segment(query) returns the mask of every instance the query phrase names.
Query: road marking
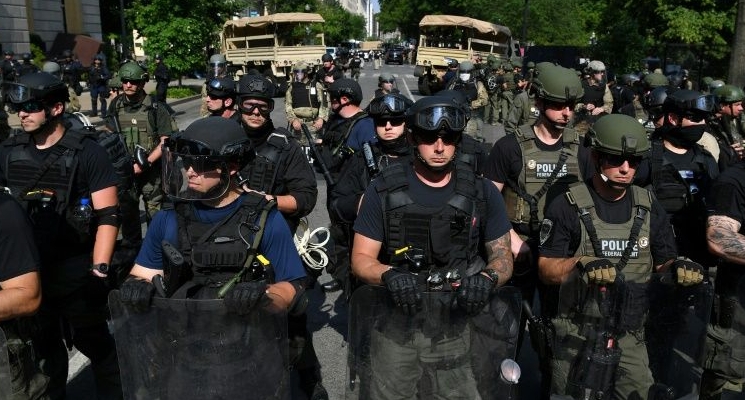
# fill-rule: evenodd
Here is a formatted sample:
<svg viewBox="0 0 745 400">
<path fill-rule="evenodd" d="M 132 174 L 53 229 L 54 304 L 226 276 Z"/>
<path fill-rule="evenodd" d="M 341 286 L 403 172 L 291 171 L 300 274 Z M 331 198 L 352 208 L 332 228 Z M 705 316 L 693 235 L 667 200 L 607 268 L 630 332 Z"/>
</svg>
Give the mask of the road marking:
<svg viewBox="0 0 745 400">
<path fill-rule="evenodd" d="M 402 79 L 399 81 L 403 82 L 406 92 L 407 93 L 409 98 L 411 99 L 415 99 L 414 98 L 410 90 L 406 81 L 406 79 Z"/>
</svg>

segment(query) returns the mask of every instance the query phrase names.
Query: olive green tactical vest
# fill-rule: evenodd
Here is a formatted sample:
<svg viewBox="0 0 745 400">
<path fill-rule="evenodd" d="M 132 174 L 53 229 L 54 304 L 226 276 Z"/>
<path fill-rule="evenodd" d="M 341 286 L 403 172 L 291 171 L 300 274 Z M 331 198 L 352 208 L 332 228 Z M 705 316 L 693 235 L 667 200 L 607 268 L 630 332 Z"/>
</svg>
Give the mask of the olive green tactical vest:
<svg viewBox="0 0 745 400">
<path fill-rule="evenodd" d="M 516 183 L 529 195 L 534 196 L 539 192 L 557 165 L 562 151 L 568 155 L 563 167 L 557 175 L 557 180 L 559 179 L 566 184 L 580 181 L 580 174 L 577 154 L 579 143 L 579 135 L 573 130 L 566 128 L 562 136 L 563 146 L 560 151 L 544 151 L 538 148 L 535 142 L 536 138 L 531 125 L 522 125 L 516 131 L 516 138 L 519 144 L 522 156 L 523 167 Z M 502 192 L 505 202 L 508 217 L 513 224 L 530 224 L 530 205 L 509 182 L 505 182 Z M 538 199 L 538 221 L 542 221 L 545 206 L 548 202 L 545 194 Z"/>
<path fill-rule="evenodd" d="M 128 150 L 133 154 L 135 145 L 140 145 L 150 152 L 159 140 L 155 135 L 156 124 L 155 115 L 157 111 L 151 97 L 147 95 L 141 103 L 134 104 L 128 103 L 124 95 L 120 95 L 114 100 L 115 104 L 115 113 L 113 117 L 118 119 L 119 126 L 118 127 L 125 139 Z"/>
<path fill-rule="evenodd" d="M 582 234 L 580 244 L 574 256 L 586 255 L 605 258 L 616 264 L 620 260 L 628 242 L 634 220 L 639 207 L 647 210 L 645 220 L 640 230 L 633 250 L 626 265 L 621 272 L 625 277 L 625 281 L 643 283 L 649 280 L 652 272 L 653 264 L 650 247 L 650 222 L 652 195 L 648 190 L 637 186 L 631 186 L 627 193 L 632 196 L 633 208 L 632 214 L 627 221 L 621 224 L 611 224 L 603 221 L 597 214 L 594 203 L 588 188 L 585 184 L 575 184 L 565 194 L 570 204 L 577 208 L 578 213 L 588 212 L 592 219 L 602 251 L 600 255 L 595 254 L 591 240 L 584 224 L 580 222 Z"/>
</svg>

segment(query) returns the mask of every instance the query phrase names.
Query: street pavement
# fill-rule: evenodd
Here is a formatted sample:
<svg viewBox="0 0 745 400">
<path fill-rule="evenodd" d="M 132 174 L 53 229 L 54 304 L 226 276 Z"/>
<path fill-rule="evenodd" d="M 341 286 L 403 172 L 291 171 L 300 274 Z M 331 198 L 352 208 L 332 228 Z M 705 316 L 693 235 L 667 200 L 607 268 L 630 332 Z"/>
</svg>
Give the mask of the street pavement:
<svg viewBox="0 0 745 400">
<path fill-rule="evenodd" d="M 314 335 L 314 344 L 321 363 L 324 382 L 331 399 L 343 399 L 346 382 L 346 367 L 347 355 L 346 336 L 348 323 L 346 302 L 340 298 L 340 292 L 330 293 L 323 293 L 318 285 L 310 291 L 309 326 Z M 383 65 L 381 69 L 376 71 L 370 66 L 363 70 L 359 81 L 365 97 L 362 106 L 366 105 L 377 87 L 377 75 L 382 72 L 392 73 L 397 79 L 397 86 L 403 94 L 415 100 L 421 97 L 417 90 L 417 81 L 413 74 L 413 65 Z M 74 349 L 70 354 L 70 372 L 68 378 L 68 398 L 80 400 L 94 399 L 92 374 L 87 359 Z M 538 398 L 537 394 L 539 381 L 535 354 L 529 346 L 529 340 L 525 340 L 518 360 L 524 372 L 520 384 L 521 398 L 528 399 Z M 180 129 L 186 128 L 190 123 L 199 118 L 200 96 L 185 99 L 168 99 L 168 102 L 176 112 L 175 117 Z M 319 196 L 314 210 L 307 218 L 311 230 L 330 225 L 326 209 L 326 184 L 321 176 L 317 174 L 318 190 Z M 288 126 L 284 110 L 284 98 L 277 98 L 272 116 L 275 126 L 282 127 Z M 90 110 L 90 97 L 87 91 L 79 98 L 84 112 Z M 203 80 L 184 79 L 182 84 L 201 88 Z M 17 117 L 13 114 L 8 122 L 14 127 L 19 127 Z M 330 276 L 324 273 L 319 279 L 320 283 L 330 281 Z M 155 87 L 154 82 L 148 82 L 145 89 L 150 93 Z M 100 124 L 100 118 L 90 118 L 94 124 Z M 175 81 L 170 85 L 176 85 Z"/>
</svg>

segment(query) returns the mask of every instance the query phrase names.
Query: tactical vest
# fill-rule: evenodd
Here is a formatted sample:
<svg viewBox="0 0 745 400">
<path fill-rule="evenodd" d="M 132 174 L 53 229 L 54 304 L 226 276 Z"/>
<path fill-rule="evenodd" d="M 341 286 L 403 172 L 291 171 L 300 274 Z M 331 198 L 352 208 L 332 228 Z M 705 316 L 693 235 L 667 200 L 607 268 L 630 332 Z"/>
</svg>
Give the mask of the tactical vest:
<svg viewBox="0 0 745 400">
<path fill-rule="evenodd" d="M 316 87 L 312 83 L 294 82 L 292 84 L 292 107 L 295 108 L 308 107 L 316 109 L 320 108 L 320 103 L 318 99 L 318 95 L 311 94 L 311 89 Z"/>
<path fill-rule="evenodd" d="M 407 174 L 410 164 L 394 163 L 380 173 L 376 179 L 380 181 L 379 192 L 384 216 L 385 246 L 387 251 L 382 262 L 389 262 L 396 250 L 410 245 L 423 250 L 424 256 L 419 276 L 424 278 L 436 272 L 445 273 L 453 271 L 464 277 L 479 271 L 468 271 L 468 267 L 478 256 L 478 245 L 484 221 L 486 203 L 482 179 L 476 176 L 468 166 L 457 162 L 451 179 L 455 179 L 455 188 L 453 196 L 445 204 L 435 207 L 429 207 L 414 203 L 410 195 Z M 475 225 L 472 221 L 478 221 L 480 225 Z"/>
<path fill-rule="evenodd" d="M 18 135 L 5 142 L 4 146 L 12 148 L 4 164 L 8 186 L 13 194 L 20 202 L 30 217 L 34 230 L 35 238 L 43 261 L 49 261 L 53 258 L 58 260 L 92 251 L 95 232 L 92 221 L 76 221 L 72 216 L 72 211 L 79 202 L 78 193 L 74 193 L 79 165 L 78 152 L 83 149 L 83 140 L 90 139 L 89 135 L 71 130 L 67 130 L 60 141 L 56 143 L 52 152 L 48 154 L 45 161 L 39 162 L 28 150 L 33 145 L 30 135 Z"/>
<path fill-rule="evenodd" d="M 274 128 L 277 130 L 270 134 L 264 143 L 256 148 L 256 158 L 253 163 L 249 164 L 247 168 L 248 185 L 251 189 L 272 194 L 276 180 L 279 167 L 284 149 L 289 145 L 288 132 L 281 128 Z"/>
<path fill-rule="evenodd" d="M 694 154 L 690 168 L 685 168 L 694 175 L 684 178 L 678 170 L 670 163 L 665 162 L 664 153 L 664 144 L 660 141 L 652 141 L 651 165 L 652 183 L 656 197 L 665 210 L 670 214 L 693 212 L 705 213 L 705 208 L 703 200 L 703 189 L 709 186 L 711 178 L 707 171 L 707 165 L 704 152 L 696 145 L 691 148 Z"/>
<path fill-rule="evenodd" d="M 595 85 L 591 85 L 585 81 L 583 81 L 584 95 L 582 98 L 582 103 L 587 104 L 592 104 L 598 107 L 604 106 L 604 102 L 603 98 L 605 93 L 606 86 L 602 84 Z"/>
<path fill-rule="evenodd" d="M 570 204 L 575 207 L 580 219 L 589 217 L 596 234 L 591 234 L 584 222 L 580 223 L 582 233 L 579 247 L 573 256 L 588 255 L 607 259 L 616 264 L 620 261 L 627 246 L 633 246 L 630 256 L 625 266 L 620 272 L 624 274 L 626 282 L 647 283 L 651 275 L 653 264 L 650 245 L 650 226 L 652 199 L 652 193 L 645 189 L 637 186 L 632 186 L 627 190 L 627 194 L 632 196 L 633 214 L 626 222 L 619 224 L 613 224 L 603 221 L 598 215 L 588 187 L 583 182 L 570 186 L 569 191 L 565 194 Z M 629 243 L 630 236 L 635 220 L 644 219 L 633 243 Z M 596 247 L 602 254 L 597 254 Z"/>
<path fill-rule="evenodd" d="M 153 127 L 157 127 L 157 123 L 156 119 L 158 103 L 153 101 L 150 96 L 146 96 L 141 103 L 134 104 L 128 103 L 124 95 L 120 95 L 114 101 L 114 111 L 113 116 L 117 121 L 116 128 L 120 130 L 124 137 L 127 147 L 131 154 L 134 154 L 135 145 L 140 145 L 150 152 L 160 140 L 153 131 Z"/>
<path fill-rule="evenodd" d="M 469 102 L 475 100 L 478 96 L 478 91 L 477 86 L 475 81 L 463 82 L 458 79 L 453 85 L 451 89 L 463 93 Z"/>
<path fill-rule="evenodd" d="M 258 249 L 252 247 L 254 235 L 264 228 L 260 217 L 263 209 L 270 206 L 263 196 L 248 194 L 243 197 L 241 205 L 231 214 L 216 224 L 204 223 L 196 219 L 192 203 L 182 202 L 174 204 L 178 226 L 178 249 L 190 265 L 188 270 L 170 270 L 168 265 L 164 266 L 164 271 L 167 271 L 166 281 L 175 288 L 188 281 L 199 286 L 216 289 L 222 286 L 243 268 L 249 254 L 257 255 Z M 254 275 L 244 277 L 243 281 L 262 279 L 268 279 L 269 283 L 274 282 L 270 270 L 267 276 L 260 276 L 263 271 L 252 271 Z"/>
<path fill-rule="evenodd" d="M 559 177 L 563 183 L 572 183 L 581 180 L 577 155 L 579 143 L 579 136 L 575 131 L 568 128 L 564 130 L 562 137 L 563 147 L 558 151 L 544 151 L 538 148 L 534 131 L 531 125 L 522 125 L 516 131 L 516 138 L 521 150 L 523 166 L 517 181 L 509 179 L 505 184 L 502 191 L 505 202 L 508 217 L 513 224 L 528 224 L 529 236 L 537 235 L 538 225 L 542 219 L 547 200 L 545 195 Z"/>
</svg>

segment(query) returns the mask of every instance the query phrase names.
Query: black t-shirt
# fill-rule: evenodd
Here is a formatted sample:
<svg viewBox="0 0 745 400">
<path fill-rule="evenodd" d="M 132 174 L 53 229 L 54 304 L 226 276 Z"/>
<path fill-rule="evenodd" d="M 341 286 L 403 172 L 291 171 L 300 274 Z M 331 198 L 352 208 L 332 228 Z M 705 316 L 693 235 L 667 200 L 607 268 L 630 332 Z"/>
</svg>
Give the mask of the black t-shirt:
<svg viewBox="0 0 745 400">
<path fill-rule="evenodd" d="M 522 157 L 522 152 L 516 135 L 506 135 L 498 140 L 492 148 L 487 162 L 484 168 L 484 176 L 495 182 L 505 183 L 509 180 L 517 181 L 524 165 Z M 577 151 L 578 160 L 580 172 L 584 178 L 590 178 L 594 173 L 594 167 L 589 156 L 589 150 L 582 145 L 579 145 Z M 555 144 L 549 145 L 536 138 L 534 141 L 538 150 L 549 152 L 557 152 L 561 150 L 563 146 L 563 141 L 559 140 Z"/>
<path fill-rule="evenodd" d="M 7 194 L 0 192 L 0 215 L 2 215 L 2 223 L 0 223 L 0 282 L 8 280 L 39 269 L 40 261 L 31 226 L 22 207 Z"/>
<path fill-rule="evenodd" d="M 385 245 L 384 217 L 381 200 L 379 193 L 380 180 L 374 180 L 366 189 L 357 219 L 355 220 L 354 231 L 366 237 L 381 242 Z M 505 205 L 501 196 L 494 185 L 486 179 L 476 180 L 483 184 L 486 201 L 486 211 L 485 220 L 482 224 L 485 228 L 481 236 L 482 244 L 499 238 L 510 231 L 511 226 L 506 217 Z M 441 188 L 434 188 L 427 185 L 417 178 L 412 168 L 407 168 L 406 170 L 409 187 L 409 195 L 414 202 L 428 207 L 435 207 L 445 205 L 455 192 L 455 180 L 451 179 L 447 185 Z M 480 224 L 480 220 L 473 223 Z"/>
<path fill-rule="evenodd" d="M 709 215 L 720 216 L 724 216 L 738 221 L 741 225 L 740 233 L 745 227 L 745 163 L 740 162 L 726 169 L 715 181 L 712 186 L 709 204 Z"/>
<path fill-rule="evenodd" d="M 547 206 L 544 219 L 552 221 L 552 228 L 545 241 L 540 245 L 539 250 L 541 256 L 558 258 L 564 258 L 573 256 L 581 244 L 581 223 L 575 207 L 569 203 L 566 196 L 559 196 Z M 650 218 L 650 236 L 651 252 L 654 265 L 660 265 L 669 260 L 678 257 L 673 233 L 668 221 L 667 213 L 657 202 L 653 200 Z M 592 186 L 592 182 L 588 179 L 587 183 L 599 218 L 608 223 L 618 224 L 623 223 L 634 217 L 633 204 L 628 190 L 626 196 L 617 201 L 608 201 L 599 196 Z"/>
</svg>

